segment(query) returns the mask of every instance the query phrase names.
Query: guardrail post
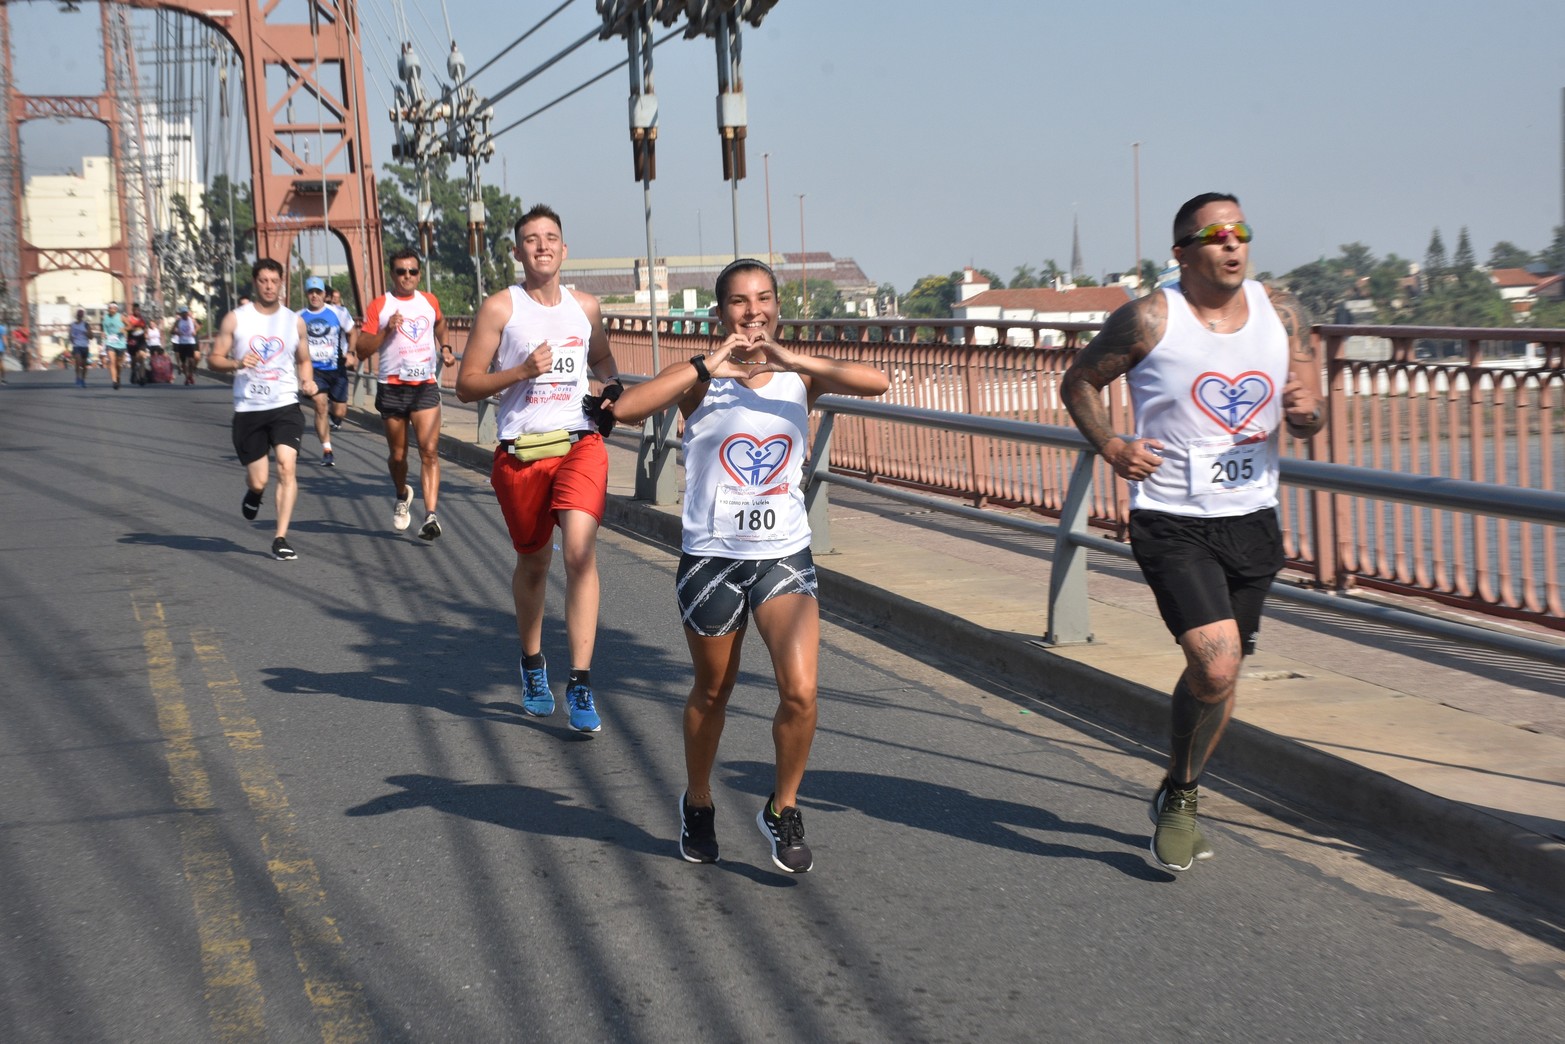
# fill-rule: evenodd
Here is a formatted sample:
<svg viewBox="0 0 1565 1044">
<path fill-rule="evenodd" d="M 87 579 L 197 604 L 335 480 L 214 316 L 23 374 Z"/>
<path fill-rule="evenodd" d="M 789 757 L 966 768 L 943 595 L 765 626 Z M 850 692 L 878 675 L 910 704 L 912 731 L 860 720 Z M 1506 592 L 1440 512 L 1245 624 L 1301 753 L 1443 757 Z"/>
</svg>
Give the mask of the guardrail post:
<svg viewBox="0 0 1565 1044">
<path fill-rule="evenodd" d="M 812 537 L 811 546 L 812 554 L 831 554 L 834 550 L 830 531 L 829 498 L 826 489 L 830 472 L 829 451 L 836 413 L 823 411 L 804 477 L 805 506 Z"/>
<path fill-rule="evenodd" d="M 497 418 L 499 402 L 497 398 L 491 397 L 480 400 L 477 404 L 477 423 L 475 439 L 478 444 L 484 445 L 498 442 Z"/>
<path fill-rule="evenodd" d="M 1075 542 L 1075 536 L 1086 532 L 1096 454 L 1090 450 L 1078 454 L 1059 519 L 1059 535 L 1056 541 L 1051 568 L 1047 629 L 1043 641 L 1049 645 L 1069 645 L 1090 643 L 1095 639 L 1090 630 L 1090 614 L 1087 590 L 1087 549 Z"/>
<path fill-rule="evenodd" d="M 670 408 L 647 418 L 643 424 L 641 440 L 638 451 L 634 498 L 661 505 L 674 503 L 677 499 L 677 482 L 672 464 L 673 450 L 670 441 L 675 422 L 676 408 Z"/>
</svg>

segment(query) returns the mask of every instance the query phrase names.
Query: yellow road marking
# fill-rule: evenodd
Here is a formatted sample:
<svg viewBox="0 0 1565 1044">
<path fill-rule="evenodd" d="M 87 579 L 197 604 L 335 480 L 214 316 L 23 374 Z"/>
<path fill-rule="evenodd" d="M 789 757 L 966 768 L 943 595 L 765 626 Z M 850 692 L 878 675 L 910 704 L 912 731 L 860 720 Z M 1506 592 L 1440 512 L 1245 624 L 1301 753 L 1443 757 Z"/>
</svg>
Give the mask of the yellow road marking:
<svg viewBox="0 0 1565 1044">
<path fill-rule="evenodd" d="M 297 962 L 325 1044 L 346 1044 L 373 1039 L 373 1027 L 360 985 L 349 976 L 344 942 L 329 911 L 317 868 L 302 842 L 282 783 L 264 750 L 260 728 L 249 712 L 243 690 L 215 634 L 199 629 L 191 637 L 232 753 L 242 786 L 261 830 L 261 841 L 270 875 L 277 891 Z"/>
<path fill-rule="evenodd" d="M 200 943 L 204 993 L 215 1036 L 220 1041 L 256 1040 L 264 1038 L 264 999 L 234 885 L 233 867 L 214 814 L 209 777 L 195 742 L 184 691 L 174 666 L 173 648 L 166 629 L 162 604 L 144 593 L 132 596 L 134 612 L 140 625 L 159 726 L 166 743 L 166 757 L 175 804 L 186 813 L 178 817 L 184 873 L 190 890 Z"/>
</svg>

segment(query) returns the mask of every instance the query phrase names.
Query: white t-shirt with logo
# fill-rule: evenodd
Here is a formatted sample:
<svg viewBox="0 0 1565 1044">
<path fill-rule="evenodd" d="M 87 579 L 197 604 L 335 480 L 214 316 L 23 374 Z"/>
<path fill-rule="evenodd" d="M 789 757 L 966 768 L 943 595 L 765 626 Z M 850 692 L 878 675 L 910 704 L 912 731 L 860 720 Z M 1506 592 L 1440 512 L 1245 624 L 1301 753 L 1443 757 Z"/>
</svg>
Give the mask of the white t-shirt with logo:
<svg viewBox="0 0 1565 1044">
<path fill-rule="evenodd" d="M 269 316 L 256 310 L 254 303 L 248 303 L 237 310 L 233 337 L 228 350 L 229 357 L 240 363 L 253 349 L 262 361 L 255 367 L 240 367 L 236 372 L 233 386 L 234 408 L 236 412 L 257 412 L 297 403 L 299 389 L 296 357 L 298 348 L 298 314 L 282 306 Z"/>
</svg>

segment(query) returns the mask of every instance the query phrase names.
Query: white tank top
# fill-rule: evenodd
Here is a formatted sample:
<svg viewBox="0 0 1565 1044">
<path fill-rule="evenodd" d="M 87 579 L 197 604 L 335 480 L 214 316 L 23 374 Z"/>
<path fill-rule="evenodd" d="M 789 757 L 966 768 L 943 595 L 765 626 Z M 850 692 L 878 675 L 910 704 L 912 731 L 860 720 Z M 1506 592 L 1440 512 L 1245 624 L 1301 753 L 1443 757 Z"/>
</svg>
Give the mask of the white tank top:
<svg viewBox="0 0 1565 1044">
<path fill-rule="evenodd" d="M 538 303 L 519 286 L 509 287 L 513 313 L 503 329 L 494 368 L 503 370 L 520 364 L 545 340 L 552 348 L 553 366 L 549 373 L 513 385 L 501 392 L 498 423 L 499 439 L 556 430 L 579 431 L 596 430 L 582 410 L 582 398 L 589 390 L 587 357 L 592 330 L 589 320 L 572 292 L 562 288 L 560 304 L 550 307 Z"/>
<path fill-rule="evenodd" d="M 254 368 L 242 367 L 236 371 L 233 386 L 235 412 L 256 412 L 296 404 L 299 390 L 296 357 L 298 346 L 298 314 L 285 307 L 279 307 L 275 313 L 267 315 L 256 310 L 252 302 L 237 309 L 233 338 L 229 348 L 229 358 L 240 361 L 253 349 L 264 361 Z"/>
<path fill-rule="evenodd" d="M 1247 279 L 1243 285 L 1249 317 L 1240 331 L 1216 334 L 1196 318 L 1177 283 L 1164 289 L 1168 319 L 1163 339 L 1127 374 L 1139 436 L 1163 441 L 1163 462 L 1146 480 L 1131 483 L 1131 508 L 1201 516 L 1238 516 L 1278 504 L 1278 429 L 1282 416 L 1281 393 L 1288 374 L 1287 334 L 1261 283 Z"/>
<path fill-rule="evenodd" d="M 682 548 L 687 554 L 750 560 L 782 558 L 807 548 L 811 541 L 801 485 L 808 429 L 808 411 L 805 384 L 797 373 L 780 372 L 758 388 L 749 388 L 735 379 L 713 379 L 701 403 L 684 424 L 683 448 L 686 472 Z"/>
</svg>

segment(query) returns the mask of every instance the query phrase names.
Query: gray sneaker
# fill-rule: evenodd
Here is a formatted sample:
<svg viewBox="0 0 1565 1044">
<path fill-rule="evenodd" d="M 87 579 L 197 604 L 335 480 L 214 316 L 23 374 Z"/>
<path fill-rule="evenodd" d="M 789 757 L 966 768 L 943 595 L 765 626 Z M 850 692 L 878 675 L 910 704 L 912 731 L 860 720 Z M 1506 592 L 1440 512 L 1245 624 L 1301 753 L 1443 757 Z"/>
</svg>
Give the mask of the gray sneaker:
<svg viewBox="0 0 1565 1044">
<path fill-rule="evenodd" d="M 1152 818 L 1156 825 L 1150 847 L 1155 859 L 1165 868 L 1177 872 L 1188 870 L 1196 859 L 1207 859 L 1213 854 L 1197 824 L 1198 797 L 1197 788 L 1177 789 L 1165 778 L 1152 800 Z"/>
</svg>

